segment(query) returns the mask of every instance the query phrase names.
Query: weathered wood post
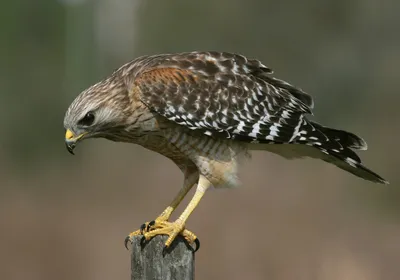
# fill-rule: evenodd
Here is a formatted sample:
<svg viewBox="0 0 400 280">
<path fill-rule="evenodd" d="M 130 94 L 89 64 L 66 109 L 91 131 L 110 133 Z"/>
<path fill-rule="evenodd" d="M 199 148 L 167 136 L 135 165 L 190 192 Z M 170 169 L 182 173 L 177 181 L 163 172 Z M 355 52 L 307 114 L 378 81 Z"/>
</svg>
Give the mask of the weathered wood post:
<svg viewBox="0 0 400 280">
<path fill-rule="evenodd" d="M 149 241 L 143 241 L 142 236 L 134 236 L 131 248 L 131 280 L 145 280 L 149 279 L 154 280 L 194 280 L 194 266 L 195 258 L 194 250 L 182 237 L 178 236 L 167 251 L 163 251 L 164 247 L 164 244 L 168 237 L 161 235 L 160 236 L 156 236 Z"/>
</svg>

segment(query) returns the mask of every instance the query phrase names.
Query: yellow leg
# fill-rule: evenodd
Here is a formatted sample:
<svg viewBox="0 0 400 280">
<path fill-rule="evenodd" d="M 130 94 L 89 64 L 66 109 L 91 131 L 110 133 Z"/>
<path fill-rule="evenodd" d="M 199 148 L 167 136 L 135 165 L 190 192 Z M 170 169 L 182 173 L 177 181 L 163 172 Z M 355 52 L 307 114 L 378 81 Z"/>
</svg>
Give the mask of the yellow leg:
<svg viewBox="0 0 400 280">
<path fill-rule="evenodd" d="M 187 173 L 186 172 L 183 186 L 170 204 L 154 221 L 148 222 L 142 225 L 140 229 L 130 233 L 125 240 L 125 247 L 127 247 L 127 243 L 132 240 L 132 237 L 136 235 L 140 235 L 151 230 L 164 227 L 166 222 L 167 222 L 173 212 L 184 198 L 189 191 L 196 183 L 199 177 L 198 173 L 196 170 L 195 172 Z M 189 231 L 188 232 L 189 235 Z"/>
<path fill-rule="evenodd" d="M 166 209 L 155 219 L 155 223 L 165 221 L 167 221 L 170 217 L 173 212 L 178 206 L 192 187 L 197 183 L 198 177 L 198 173 L 197 171 L 194 173 L 192 173 L 185 177 L 184 185 L 183 186 L 180 190 L 176 196 Z"/>
<path fill-rule="evenodd" d="M 190 243 L 192 243 L 197 239 L 195 235 L 191 232 L 185 229 L 185 224 L 190 215 L 199 203 L 205 192 L 211 185 L 211 184 L 204 176 L 200 175 L 198 185 L 195 193 L 192 199 L 186 208 L 181 215 L 176 221 L 172 223 L 166 222 L 163 223 L 163 226 L 154 230 L 144 233 L 144 237 L 148 240 L 155 236 L 164 234 L 169 236 L 165 244 L 165 247 L 169 247 L 178 234 L 182 234 L 185 239 Z"/>
</svg>

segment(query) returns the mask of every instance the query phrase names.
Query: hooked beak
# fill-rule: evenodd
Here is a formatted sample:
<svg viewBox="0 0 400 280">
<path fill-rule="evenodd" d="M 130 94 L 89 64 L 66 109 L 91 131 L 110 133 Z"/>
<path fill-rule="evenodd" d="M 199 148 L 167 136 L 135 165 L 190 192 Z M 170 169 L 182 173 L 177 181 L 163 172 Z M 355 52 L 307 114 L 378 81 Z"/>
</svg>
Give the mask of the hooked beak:
<svg viewBox="0 0 400 280">
<path fill-rule="evenodd" d="M 68 129 L 66 130 L 65 139 L 66 147 L 69 153 L 72 153 L 70 154 L 74 155 L 74 152 L 73 151 L 79 139 L 83 137 L 86 133 L 80 134 L 82 135 L 75 136 L 72 132 L 72 131 Z"/>
</svg>

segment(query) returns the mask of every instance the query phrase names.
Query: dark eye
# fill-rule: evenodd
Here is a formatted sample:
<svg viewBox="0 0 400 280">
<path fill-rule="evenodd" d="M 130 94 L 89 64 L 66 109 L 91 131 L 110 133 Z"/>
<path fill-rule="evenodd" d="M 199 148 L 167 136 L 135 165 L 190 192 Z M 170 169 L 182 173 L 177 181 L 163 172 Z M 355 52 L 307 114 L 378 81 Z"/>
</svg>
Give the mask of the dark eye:
<svg viewBox="0 0 400 280">
<path fill-rule="evenodd" d="M 92 125 L 94 121 L 95 117 L 93 113 L 92 112 L 88 112 L 78 123 L 79 125 L 88 126 Z"/>
</svg>

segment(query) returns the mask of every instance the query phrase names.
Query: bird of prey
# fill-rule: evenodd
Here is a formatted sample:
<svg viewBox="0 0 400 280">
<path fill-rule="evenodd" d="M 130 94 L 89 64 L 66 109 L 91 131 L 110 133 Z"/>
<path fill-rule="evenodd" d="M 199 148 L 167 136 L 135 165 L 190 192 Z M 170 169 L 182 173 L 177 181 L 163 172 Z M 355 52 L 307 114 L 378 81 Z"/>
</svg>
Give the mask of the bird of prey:
<svg viewBox="0 0 400 280">
<path fill-rule="evenodd" d="M 354 150 L 365 150 L 368 146 L 363 139 L 352 133 L 324 126 L 309 119 L 307 115 L 312 115 L 313 103 L 312 97 L 299 88 L 273 76 L 273 71 L 256 59 L 249 59 L 242 55 L 224 52 L 195 52 L 141 56 L 122 66 L 106 78 L 80 93 L 66 111 L 64 122 L 66 147 L 72 153 L 77 143 L 85 139 L 101 137 L 114 141 L 134 143 L 167 157 L 179 167 L 184 176 L 183 186 L 169 205 L 154 221 L 143 224 L 141 228 L 128 235 L 125 244 L 135 235 L 143 234 L 146 240 L 160 234 L 169 236 L 165 244 L 167 249 L 179 233 L 190 243 L 198 243 L 197 236 L 185 228 L 185 223 L 209 187 L 222 188 L 232 188 L 238 185 L 238 164 L 242 156 L 253 150 L 261 150 L 274 153 L 289 159 L 309 157 L 323 160 L 366 180 L 379 183 L 388 183 L 382 177 L 365 167 Z M 196 190 L 192 200 L 176 221 L 169 222 L 170 215 L 194 185 Z"/>
</svg>

